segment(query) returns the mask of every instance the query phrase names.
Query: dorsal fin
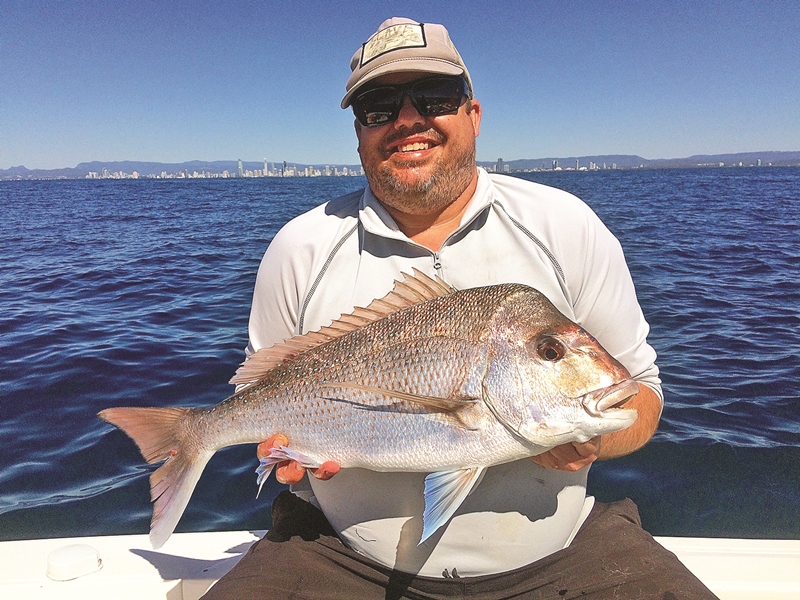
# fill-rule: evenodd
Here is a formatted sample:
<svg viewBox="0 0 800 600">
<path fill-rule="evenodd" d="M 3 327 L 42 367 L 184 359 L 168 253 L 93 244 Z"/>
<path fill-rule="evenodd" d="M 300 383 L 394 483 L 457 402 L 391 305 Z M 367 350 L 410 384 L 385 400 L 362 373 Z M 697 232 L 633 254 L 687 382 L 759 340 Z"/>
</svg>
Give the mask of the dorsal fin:
<svg viewBox="0 0 800 600">
<path fill-rule="evenodd" d="M 239 368 L 228 383 L 235 384 L 250 384 L 260 379 L 277 366 L 305 351 L 323 344 L 380 319 L 421 302 L 453 293 L 454 289 L 437 276 L 432 278 L 413 267 L 413 275 L 402 273 L 403 279 L 395 281 L 392 291 L 382 298 L 374 300 L 366 307 L 358 307 L 348 314 L 344 314 L 330 324 L 316 331 L 296 336 L 282 343 L 261 349 L 251 355 Z"/>
</svg>

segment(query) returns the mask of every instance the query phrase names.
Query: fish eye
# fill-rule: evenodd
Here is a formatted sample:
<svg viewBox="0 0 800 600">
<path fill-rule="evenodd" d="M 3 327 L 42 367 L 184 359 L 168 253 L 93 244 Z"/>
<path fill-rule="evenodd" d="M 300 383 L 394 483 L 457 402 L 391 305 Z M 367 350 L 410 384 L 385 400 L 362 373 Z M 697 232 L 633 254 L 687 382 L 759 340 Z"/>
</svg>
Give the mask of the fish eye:
<svg viewBox="0 0 800 600">
<path fill-rule="evenodd" d="M 563 344 L 553 337 L 546 337 L 537 344 L 537 354 L 543 359 L 550 362 L 555 362 L 563 358 L 566 353 L 566 349 Z"/>
</svg>

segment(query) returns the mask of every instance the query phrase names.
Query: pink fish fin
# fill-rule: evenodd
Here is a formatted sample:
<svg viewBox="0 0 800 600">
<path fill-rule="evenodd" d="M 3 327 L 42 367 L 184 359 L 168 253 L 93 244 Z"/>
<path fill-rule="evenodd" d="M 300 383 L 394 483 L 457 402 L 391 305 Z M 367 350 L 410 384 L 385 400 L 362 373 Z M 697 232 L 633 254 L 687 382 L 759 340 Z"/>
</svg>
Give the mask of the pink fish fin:
<svg viewBox="0 0 800 600">
<path fill-rule="evenodd" d="M 268 348 L 260 349 L 248 357 L 228 382 L 232 384 L 249 384 L 258 381 L 279 365 L 309 349 L 316 347 L 408 307 L 423 301 L 452 294 L 455 290 L 438 277 L 432 278 L 413 268 L 413 276 L 403 273 L 403 280 L 396 280 L 393 290 L 383 298 L 374 300 L 366 307 L 357 307 L 350 313 L 342 315 L 330 324 L 316 331 L 296 336 Z"/>
<path fill-rule="evenodd" d="M 419 545 L 424 542 L 450 519 L 473 489 L 480 483 L 485 472 L 484 466 L 451 471 L 432 473 L 425 478 L 425 486 L 424 490 L 425 506 L 423 517 L 423 531 Z"/>
<path fill-rule="evenodd" d="M 232 384 L 246 384 L 253 383 L 261 379 L 276 367 L 294 357 L 309 349 L 320 345 L 333 339 L 343 332 L 332 335 L 320 331 L 294 337 L 279 344 L 260 349 L 249 355 L 237 370 L 234 376 L 228 382 Z"/>
<path fill-rule="evenodd" d="M 456 291 L 456 290 L 437 275 L 432 278 L 428 276 L 416 268 L 412 268 L 412 277 L 403 272 L 404 279 L 402 283 L 416 290 L 425 300 L 449 295 Z"/>
<path fill-rule="evenodd" d="M 301 350 L 293 346 L 286 344 L 278 344 L 270 347 L 261 349 L 247 357 L 247 358 L 237 370 L 235 374 L 228 382 L 232 384 L 246 384 L 253 383 L 264 377 L 270 371 L 287 360 L 299 354 Z"/>
<path fill-rule="evenodd" d="M 336 337 L 379 320 L 389 315 L 424 301 L 451 294 L 456 290 L 448 285 L 438 276 L 434 279 L 414 268 L 412 276 L 402 272 L 403 280 L 395 280 L 393 290 L 383 297 L 372 301 L 368 306 L 355 308 L 351 313 L 342 315 L 327 327 L 323 327 L 319 332 Z"/>
<path fill-rule="evenodd" d="M 432 412 L 446 413 L 457 419 L 462 426 L 472 430 L 476 428 L 470 421 L 468 414 L 480 400 L 475 398 L 468 397 L 448 398 L 420 395 L 399 391 L 347 382 L 329 382 L 319 386 L 323 388 L 345 388 L 388 397 L 401 401 L 405 401 L 425 408 Z"/>
<path fill-rule="evenodd" d="M 154 503 L 150 534 L 151 545 L 155 548 L 160 548 L 173 532 L 185 509 L 202 471 L 214 452 L 186 442 L 194 438 L 183 437 L 194 410 L 186 408 L 129 408 L 112 408 L 101 411 L 98 415 L 101 419 L 121 429 L 134 440 L 147 463 L 166 461 L 150 475 L 151 499 Z"/>
<path fill-rule="evenodd" d="M 390 314 L 419 303 L 439 297 L 446 296 L 452 293 L 456 290 L 437 276 L 434 280 L 414 267 L 412 276 L 402 272 L 403 280 L 396 280 L 392 291 L 385 296 L 372 302 L 367 308 L 382 311 L 386 314 Z"/>
<path fill-rule="evenodd" d="M 320 467 L 322 463 L 298 451 L 286 446 L 271 448 L 268 456 L 261 458 L 259 466 L 256 470 L 257 476 L 257 483 L 259 487 L 257 497 L 259 496 L 264 483 L 269 476 L 275 465 L 281 462 L 289 460 L 295 461 L 305 468 L 312 469 Z"/>
</svg>

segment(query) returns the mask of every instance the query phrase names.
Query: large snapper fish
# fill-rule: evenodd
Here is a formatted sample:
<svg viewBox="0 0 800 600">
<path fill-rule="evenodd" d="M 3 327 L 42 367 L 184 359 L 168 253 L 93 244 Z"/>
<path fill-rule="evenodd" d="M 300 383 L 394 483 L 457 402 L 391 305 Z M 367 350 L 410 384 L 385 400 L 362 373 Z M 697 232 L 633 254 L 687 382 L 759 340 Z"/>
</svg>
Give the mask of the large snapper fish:
<svg viewBox="0 0 800 600">
<path fill-rule="evenodd" d="M 481 478 L 486 467 L 537 455 L 565 442 L 583 441 L 630 426 L 638 416 L 635 410 L 618 408 L 639 391 L 627 370 L 588 333 L 559 312 L 540 292 L 522 284 L 504 284 L 456 291 L 442 281 L 417 272 L 403 278 L 387 296 L 338 319 L 329 326 L 252 354 L 230 382 L 248 386 L 210 408 L 108 408 L 98 416 L 123 430 L 135 441 L 147 463 L 165 462 L 150 477 L 153 512 L 150 537 L 154 548 L 161 547 L 175 529 L 206 463 L 217 450 L 230 445 L 260 442 L 279 432 L 288 436 L 289 446 L 275 449 L 260 463 L 258 484 L 262 483 L 276 463 L 291 458 L 312 469 L 331 459 L 344 468 L 361 467 L 377 471 L 426 472 L 422 542 L 446 523 Z"/>
</svg>

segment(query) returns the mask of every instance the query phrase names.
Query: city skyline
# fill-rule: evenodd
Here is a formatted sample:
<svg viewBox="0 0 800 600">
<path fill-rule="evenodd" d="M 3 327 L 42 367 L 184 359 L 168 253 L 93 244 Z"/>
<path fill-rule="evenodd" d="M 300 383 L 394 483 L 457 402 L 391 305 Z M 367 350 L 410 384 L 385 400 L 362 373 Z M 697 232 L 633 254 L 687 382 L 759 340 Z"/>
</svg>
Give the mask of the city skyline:
<svg viewBox="0 0 800 600">
<path fill-rule="evenodd" d="M 178 178 L 253 178 L 276 177 L 339 177 L 364 176 L 363 166 L 355 166 L 305 165 L 301 168 L 294 163 L 283 162 L 281 166 L 276 167 L 274 161 L 263 160 L 264 169 L 246 169 L 243 164 L 245 162 L 239 159 L 236 173 L 225 169 L 221 171 L 205 169 L 199 171 L 195 169 L 190 173 L 188 169 L 170 172 L 165 170 L 158 174 L 141 174 L 135 170 L 130 173 L 123 171 L 111 171 L 105 167 L 102 172 L 94 171 L 89 171 L 85 179 L 126 179 L 155 178 L 167 179 Z"/>
<path fill-rule="evenodd" d="M 761 150 L 795 150 L 800 134 L 795 98 L 800 97 L 800 35 L 800 4 L 793 2 L 748 3 L 706 2 L 558 2 L 512 1 L 499 5 L 467 0 L 461 3 L 401 1 L 383 5 L 357 0 L 344 5 L 312 0 L 299 6 L 274 1 L 137 3 L 109 7 L 98 0 L 3 3 L 0 16 L 0 170 L 23 165 L 30 169 L 55 169 L 94 159 L 107 161 L 138 160 L 175 163 L 193 159 L 211 161 L 230 156 L 291 156 L 316 164 L 358 164 L 352 114 L 339 108 L 351 55 L 386 17 L 401 16 L 445 24 L 470 70 L 483 111 L 477 159 L 492 162 L 500 156 L 567 156 L 615 153 L 657 158 Z"/>
<path fill-rule="evenodd" d="M 127 179 L 150 178 L 162 179 L 287 177 L 364 176 L 362 165 L 330 165 L 294 163 L 287 161 L 239 161 L 190 161 L 178 164 L 129 161 L 103 163 L 98 161 L 82 163 L 73 168 L 46 170 L 32 170 L 22 167 L 0 170 L 0 180 L 53 179 Z M 683 158 L 650 160 L 636 155 L 600 155 L 576 157 L 559 157 L 486 161 L 478 161 L 478 165 L 492 172 L 511 173 L 541 171 L 592 171 L 626 169 L 701 168 L 718 167 L 800 167 L 800 151 L 756 152 L 712 155 L 696 155 Z"/>
</svg>

